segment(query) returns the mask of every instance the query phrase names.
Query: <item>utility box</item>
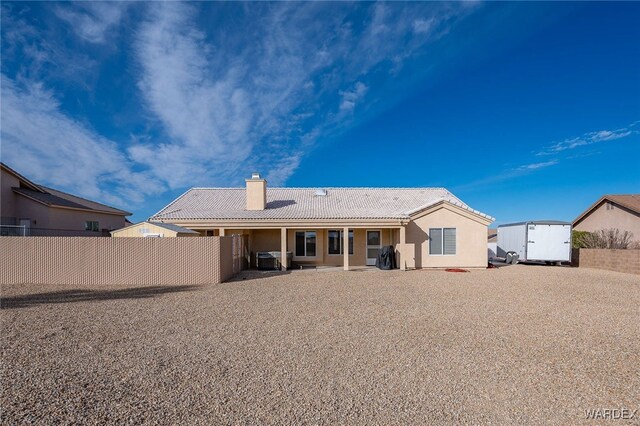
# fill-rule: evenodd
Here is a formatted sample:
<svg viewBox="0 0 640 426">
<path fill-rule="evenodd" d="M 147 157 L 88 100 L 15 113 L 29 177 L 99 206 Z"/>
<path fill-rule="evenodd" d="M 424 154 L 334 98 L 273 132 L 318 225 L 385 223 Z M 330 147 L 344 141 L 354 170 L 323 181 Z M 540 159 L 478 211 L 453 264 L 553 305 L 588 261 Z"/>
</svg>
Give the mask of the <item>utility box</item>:
<svg viewBox="0 0 640 426">
<path fill-rule="evenodd" d="M 570 222 L 554 221 L 549 221 L 532 221 L 509 224 L 498 226 L 497 239 L 497 255 L 504 258 L 509 263 L 515 263 L 519 261 L 560 262 L 571 262 L 571 242 L 572 226 Z"/>
</svg>

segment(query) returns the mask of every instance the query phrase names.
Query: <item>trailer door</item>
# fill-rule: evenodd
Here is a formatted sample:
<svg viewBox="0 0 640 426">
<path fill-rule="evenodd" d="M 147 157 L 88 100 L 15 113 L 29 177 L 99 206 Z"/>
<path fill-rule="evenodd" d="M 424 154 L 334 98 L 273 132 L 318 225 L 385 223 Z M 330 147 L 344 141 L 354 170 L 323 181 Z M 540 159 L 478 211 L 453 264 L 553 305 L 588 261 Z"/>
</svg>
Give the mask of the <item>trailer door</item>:
<svg viewBox="0 0 640 426">
<path fill-rule="evenodd" d="M 527 260 L 554 261 L 570 261 L 571 249 L 571 225 L 549 224 L 528 224 L 527 253 Z"/>
</svg>

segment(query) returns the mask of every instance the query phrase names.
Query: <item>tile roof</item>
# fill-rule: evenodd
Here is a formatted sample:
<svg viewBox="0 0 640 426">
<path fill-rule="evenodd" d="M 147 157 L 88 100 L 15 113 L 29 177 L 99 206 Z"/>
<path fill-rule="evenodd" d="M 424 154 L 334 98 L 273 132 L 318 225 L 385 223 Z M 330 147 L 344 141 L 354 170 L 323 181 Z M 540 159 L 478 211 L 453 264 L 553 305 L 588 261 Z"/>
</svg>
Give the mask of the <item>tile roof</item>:
<svg viewBox="0 0 640 426">
<path fill-rule="evenodd" d="M 409 215 L 442 201 L 448 202 L 490 219 L 490 217 L 472 209 L 444 188 L 267 188 L 267 205 L 265 210 L 255 211 L 246 210 L 246 188 L 192 188 L 150 218 L 151 221 L 168 220 L 297 220 L 320 219 L 407 219 Z M 321 189 L 327 191 L 325 196 L 315 195 Z"/>
</svg>

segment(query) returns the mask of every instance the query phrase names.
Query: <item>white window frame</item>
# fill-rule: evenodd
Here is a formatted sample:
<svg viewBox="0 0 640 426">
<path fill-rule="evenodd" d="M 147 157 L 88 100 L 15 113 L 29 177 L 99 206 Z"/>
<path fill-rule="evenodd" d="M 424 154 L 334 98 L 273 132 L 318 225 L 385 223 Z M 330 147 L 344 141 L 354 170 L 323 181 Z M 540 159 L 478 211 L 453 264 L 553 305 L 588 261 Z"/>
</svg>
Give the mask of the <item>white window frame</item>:
<svg viewBox="0 0 640 426">
<path fill-rule="evenodd" d="M 344 256 L 344 240 L 343 236 L 344 231 L 341 229 L 328 229 L 326 235 L 327 233 L 327 256 Z M 330 246 L 329 241 L 329 232 L 339 232 L 340 236 L 340 254 L 335 254 L 329 253 Z M 349 240 L 353 243 L 350 245 L 354 252 L 355 250 L 355 233 L 354 229 L 349 229 L 350 236 Z M 351 251 L 348 256 L 352 256 L 355 254 Z"/>
<path fill-rule="evenodd" d="M 434 228 L 429 228 L 429 256 L 457 256 L 457 228 L 453 227 L 436 227 Z M 444 230 L 447 229 L 455 229 L 455 253 L 451 254 L 444 254 L 445 235 Z M 437 229 L 441 230 L 442 234 L 441 247 L 441 254 L 435 254 L 431 253 L 431 232 L 433 229 Z"/>
<path fill-rule="evenodd" d="M 294 235 L 294 253 L 295 257 L 302 258 L 300 257 L 309 258 L 316 258 L 318 254 L 318 232 L 315 230 L 295 230 Z M 307 255 L 307 241 L 309 233 L 315 233 L 315 255 Z M 297 244 L 298 244 L 297 237 L 297 233 L 304 233 L 304 240 L 305 238 L 304 247 L 304 255 L 298 255 Z"/>
</svg>

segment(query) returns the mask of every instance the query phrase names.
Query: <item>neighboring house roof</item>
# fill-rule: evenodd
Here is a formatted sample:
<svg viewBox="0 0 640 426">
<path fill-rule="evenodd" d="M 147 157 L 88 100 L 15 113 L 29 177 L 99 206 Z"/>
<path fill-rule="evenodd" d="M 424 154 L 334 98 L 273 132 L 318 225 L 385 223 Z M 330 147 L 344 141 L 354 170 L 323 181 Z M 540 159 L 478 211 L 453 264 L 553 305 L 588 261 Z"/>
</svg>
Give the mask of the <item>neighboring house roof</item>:
<svg viewBox="0 0 640 426">
<path fill-rule="evenodd" d="M 608 194 L 603 196 L 580 215 L 572 222 L 574 226 L 587 216 L 604 202 L 610 202 L 623 207 L 639 215 L 640 215 L 640 194 Z"/>
<path fill-rule="evenodd" d="M 179 233 L 194 234 L 198 234 L 198 232 L 193 230 L 176 225 L 168 223 L 157 222 L 149 221 L 144 221 L 138 223 L 129 225 L 125 227 L 112 231 L 112 233 L 121 231 L 135 227 L 139 226 L 143 226 L 149 224 L 156 226 L 175 232 Z"/>
<path fill-rule="evenodd" d="M 290 220 L 329 219 L 406 219 L 414 214 L 443 201 L 459 207 L 492 220 L 489 216 L 472 209 L 444 188 L 268 188 L 266 210 L 246 211 L 246 188 L 192 188 L 153 216 L 149 220 Z M 323 190 L 327 194 L 323 196 L 316 195 Z"/>
<path fill-rule="evenodd" d="M 15 187 L 11 189 L 16 193 L 27 197 L 50 207 L 59 207 L 76 209 L 116 215 L 131 215 L 132 213 L 118 209 L 88 200 L 49 188 L 41 187 L 48 192 L 40 192 L 29 189 Z"/>
<path fill-rule="evenodd" d="M 35 201 L 50 207 L 59 207 L 77 209 L 117 215 L 127 216 L 133 214 L 132 213 L 112 207 L 80 197 L 34 183 L 18 173 L 3 163 L 0 163 L 1 168 L 16 177 L 20 182 L 22 186 L 11 188 L 15 193 L 29 198 Z"/>
<path fill-rule="evenodd" d="M 198 232 L 193 230 L 176 225 L 167 223 L 157 222 L 142 222 L 145 223 L 149 223 L 159 227 L 179 233 L 196 234 L 198 234 Z"/>
</svg>

